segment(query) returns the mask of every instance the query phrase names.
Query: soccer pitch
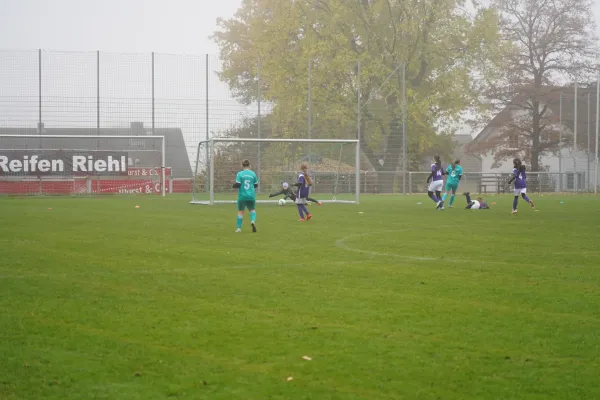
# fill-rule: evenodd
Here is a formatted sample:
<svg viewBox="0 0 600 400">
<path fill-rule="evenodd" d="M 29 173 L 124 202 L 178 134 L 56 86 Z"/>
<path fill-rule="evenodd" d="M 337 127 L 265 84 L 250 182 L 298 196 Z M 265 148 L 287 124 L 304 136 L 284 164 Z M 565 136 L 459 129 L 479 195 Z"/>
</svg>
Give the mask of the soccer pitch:
<svg viewBox="0 0 600 400">
<path fill-rule="evenodd" d="M 532 196 L 539 211 L 535 213 L 521 199 L 517 216 L 510 215 L 512 197 L 487 197 L 491 210 L 464 210 L 464 197 L 457 195 L 456 208 L 438 212 L 426 195 L 363 197 L 360 205 L 312 205 L 313 220 L 300 224 L 295 206 L 258 205 L 258 233 L 252 233 L 246 216 L 242 234 L 235 234 L 235 205 L 191 206 L 188 197 L 0 198 L 0 399 L 322 399 L 600 399 L 600 209 L 597 198 L 589 196 Z"/>
</svg>

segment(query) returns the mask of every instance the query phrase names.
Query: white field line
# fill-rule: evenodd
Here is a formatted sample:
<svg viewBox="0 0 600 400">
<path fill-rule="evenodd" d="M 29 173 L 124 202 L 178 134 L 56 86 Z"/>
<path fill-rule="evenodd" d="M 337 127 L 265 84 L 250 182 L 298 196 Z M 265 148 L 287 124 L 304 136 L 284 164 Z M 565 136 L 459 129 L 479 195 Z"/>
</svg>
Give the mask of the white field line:
<svg viewBox="0 0 600 400">
<path fill-rule="evenodd" d="M 382 252 L 359 249 L 349 246 L 346 242 L 352 238 L 370 236 L 385 233 L 394 233 L 410 231 L 415 229 L 409 228 L 404 229 L 388 230 L 378 231 L 374 231 L 366 233 L 356 234 L 345 236 L 335 242 L 335 246 L 344 250 L 372 256 L 389 257 L 397 258 L 414 261 L 421 261 L 425 262 L 432 261 L 439 261 L 455 263 L 471 263 L 489 265 L 510 265 L 539 267 L 560 266 L 555 264 L 546 265 L 534 264 L 527 264 L 516 262 L 485 260 L 462 258 L 432 257 L 424 257 L 408 255 L 396 253 Z M 576 268 L 584 268 L 583 266 L 577 265 L 559 265 L 563 267 Z M 455 228 L 441 226 L 436 228 L 444 229 L 445 228 Z M 565 253 L 566 254 L 573 254 L 571 253 Z"/>
</svg>

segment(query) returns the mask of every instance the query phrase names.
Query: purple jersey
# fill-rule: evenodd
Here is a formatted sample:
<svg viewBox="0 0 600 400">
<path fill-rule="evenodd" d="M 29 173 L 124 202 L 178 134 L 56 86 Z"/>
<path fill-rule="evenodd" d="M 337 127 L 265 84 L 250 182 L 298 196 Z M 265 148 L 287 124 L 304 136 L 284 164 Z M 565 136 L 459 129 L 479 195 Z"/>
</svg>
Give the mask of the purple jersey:
<svg viewBox="0 0 600 400">
<path fill-rule="evenodd" d="M 441 167 L 442 166 L 438 167 L 435 163 L 431 165 L 432 176 L 433 175 L 432 181 L 438 181 L 443 180 L 443 171 Z"/>
<path fill-rule="evenodd" d="M 489 205 L 485 202 L 484 201 L 480 201 L 480 209 L 489 209 Z"/>
<path fill-rule="evenodd" d="M 526 182 L 526 175 L 525 171 L 520 171 L 514 167 L 513 172 L 513 173 L 516 179 L 514 185 L 515 189 L 523 189 L 527 187 Z"/>
<path fill-rule="evenodd" d="M 310 189 L 306 182 L 305 178 L 304 173 L 300 173 L 298 179 L 298 185 L 299 183 L 297 195 L 300 198 L 308 198 Z"/>
</svg>

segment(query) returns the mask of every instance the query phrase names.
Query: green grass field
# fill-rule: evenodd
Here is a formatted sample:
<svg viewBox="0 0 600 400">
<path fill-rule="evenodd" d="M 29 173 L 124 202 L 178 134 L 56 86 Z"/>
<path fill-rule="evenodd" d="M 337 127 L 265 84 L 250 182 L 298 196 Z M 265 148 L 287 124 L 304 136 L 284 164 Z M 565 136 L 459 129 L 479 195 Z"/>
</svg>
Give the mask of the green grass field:
<svg viewBox="0 0 600 400">
<path fill-rule="evenodd" d="M 510 216 L 511 197 L 488 198 L 499 203 L 487 211 L 464 211 L 464 198 L 457 199 L 458 208 L 437 212 L 425 195 L 404 197 L 363 197 L 362 204 L 312 206 L 314 220 L 299 224 L 294 206 L 259 205 L 258 213 L 259 233 L 251 234 L 247 218 L 242 234 L 235 234 L 235 206 L 191 206 L 188 197 L 35 198 L 0 198 L 0 399 L 323 399 L 600 399 L 600 210 L 598 198 L 583 196 L 535 196 L 539 213 L 527 208 L 521 200 L 518 216 Z"/>
</svg>

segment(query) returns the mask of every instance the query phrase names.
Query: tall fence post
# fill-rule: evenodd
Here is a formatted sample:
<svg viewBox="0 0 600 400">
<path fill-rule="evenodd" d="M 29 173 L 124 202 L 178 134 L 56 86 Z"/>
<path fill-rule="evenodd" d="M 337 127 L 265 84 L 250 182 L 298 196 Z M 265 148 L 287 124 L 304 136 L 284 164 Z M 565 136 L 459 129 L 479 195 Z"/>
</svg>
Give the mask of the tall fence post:
<svg viewBox="0 0 600 400">
<path fill-rule="evenodd" d="M 257 135 L 260 140 L 261 137 L 261 60 L 259 55 L 257 61 L 257 115 Z M 261 193 L 261 178 L 260 180 L 261 172 L 261 144 L 262 143 L 258 142 L 257 167 L 257 173 L 259 181 L 258 192 Z"/>
<path fill-rule="evenodd" d="M 205 132 L 207 144 L 206 149 L 206 161 L 207 172 L 212 173 L 210 168 L 213 164 L 211 162 L 209 152 L 214 155 L 212 144 L 209 143 L 209 80 L 209 56 L 210 55 L 206 54 L 205 65 L 205 128 L 206 132 Z M 207 191 L 210 191 L 211 186 L 206 185 Z M 212 185 L 213 181 L 210 181 L 210 185 Z M 209 145 L 211 146 L 209 150 Z M 212 205 L 212 198 L 211 203 Z"/>
<path fill-rule="evenodd" d="M 308 100 L 307 98 L 308 106 L 308 125 L 307 129 L 308 133 L 308 139 L 310 140 L 312 137 L 312 112 L 311 85 L 312 87 L 311 80 L 311 61 L 309 57 L 308 66 Z M 309 141 L 308 145 L 308 158 L 309 164 L 311 161 L 311 144 Z"/>
<path fill-rule="evenodd" d="M 40 48 L 38 51 L 38 134 L 42 135 L 42 51 Z"/>
<path fill-rule="evenodd" d="M 596 161 L 594 164 L 594 194 L 598 194 L 598 130 L 600 127 L 600 71 L 598 71 L 598 75 L 596 77 Z"/>
<path fill-rule="evenodd" d="M 97 134 L 99 134 L 100 126 L 100 54 L 99 49 L 96 53 L 96 126 Z"/>
<path fill-rule="evenodd" d="M 42 121 L 42 51 L 40 48 L 38 51 L 38 103 L 39 101 L 38 108 L 38 134 L 42 136 L 44 129 L 44 125 Z M 41 150 L 43 146 L 41 136 L 39 140 L 39 146 Z M 40 195 L 42 192 L 42 186 L 41 188 L 42 182 L 40 177 Z"/>
<path fill-rule="evenodd" d="M 406 86 L 406 65 L 404 62 L 402 65 L 402 127 L 403 165 L 403 194 L 407 194 L 406 187 L 407 158 L 407 133 L 406 129 L 407 119 L 407 109 Z"/>
<path fill-rule="evenodd" d="M 587 98 L 587 155 L 586 159 L 587 161 L 586 184 L 586 190 L 588 190 L 589 192 L 590 186 L 590 145 L 591 147 L 590 138 L 590 94 L 588 91 Z"/>
<path fill-rule="evenodd" d="M 579 184 L 577 162 L 577 154 L 576 156 L 577 148 L 578 122 L 578 87 L 577 80 L 575 80 L 574 89 L 574 134 L 572 150 L 573 166 L 573 181 L 574 191 L 577 192 L 579 191 Z"/>
<path fill-rule="evenodd" d="M 357 120 L 357 140 L 359 141 L 357 144 L 358 149 L 357 151 L 360 158 L 361 134 L 361 81 L 360 77 L 361 73 L 361 69 L 360 60 L 357 60 Z M 367 193 L 367 174 L 365 170 L 364 185 L 364 192 Z M 357 182 L 357 187 L 360 187 L 360 182 Z M 357 167 L 359 172 L 360 175 L 360 168 Z"/>
<path fill-rule="evenodd" d="M 152 95 L 151 93 L 152 99 L 152 135 L 155 135 L 155 54 L 156 53 L 152 52 L 151 61 L 151 89 Z M 164 181 L 163 184 L 164 186 Z"/>
<path fill-rule="evenodd" d="M 559 188 L 560 192 L 563 192 L 562 171 L 563 168 L 562 163 L 562 138 L 563 128 L 562 115 L 563 95 L 561 91 L 559 99 L 559 156 Z"/>
</svg>

